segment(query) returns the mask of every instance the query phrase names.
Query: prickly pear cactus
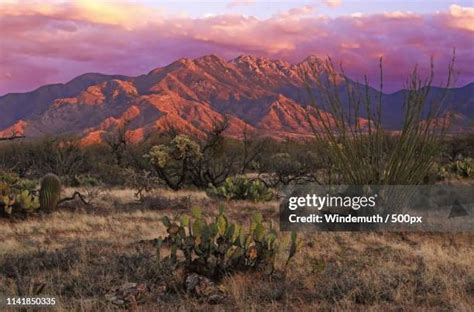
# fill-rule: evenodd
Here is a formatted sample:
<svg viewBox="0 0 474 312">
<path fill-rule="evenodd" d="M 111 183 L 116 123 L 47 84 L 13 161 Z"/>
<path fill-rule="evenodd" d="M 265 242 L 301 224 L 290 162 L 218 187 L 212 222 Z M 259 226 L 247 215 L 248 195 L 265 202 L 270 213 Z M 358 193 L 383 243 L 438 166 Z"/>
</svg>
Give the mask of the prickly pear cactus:
<svg viewBox="0 0 474 312">
<path fill-rule="evenodd" d="M 230 200 L 232 199 L 237 200 L 252 200 L 256 202 L 262 202 L 271 200 L 273 197 L 272 191 L 267 188 L 263 183 L 258 180 L 251 180 L 247 177 L 243 175 L 239 175 L 232 177 L 228 177 L 221 186 L 217 187 L 211 186 L 208 190 L 208 194 L 212 197 L 223 198 L 221 199 Z"/>
<path fill-rule="evenodd" d="M 15 203 L 15 197 L 11 195 L 1 195 L 0 198 L 0 206 L 2 209 L 0 215 L 11 215 L 13 211 L 13 207 Z"/>
<path fill-rule="evenodd" d="M 61 184 L 59 177 L 53 174 L 48 174 L 43 177 L 41 182 L 40 195 L 40 209 L 49 212 L 54 211 L 57 207 L 59 200 L 60 200 Z"/>
<path fill-rule="evenodd" d="M 33 196 L 28 190 L 23 190 L 22 192 L 17 195 L 17 199 L 20 206 L 23 210 L 31 212 L 39 208 L 40 206 L 39 200 L 37 196 Z"/>
<path fill-rule="evenodd" d="M 177 216 L 172 220 L 165 216 L 162 221 L 167 230 L 168 237 L 157 239 L 157 256 L 161 267 L 168 271 L 178 267 L 184 267 L 187 271 L 217 279 L 231 272 L 254 269 L 270 274 L 274 271 L 275 258 L 279 248 L 276 231 L 271 222 L 269 227 L 264 224 L 262 215 L 258 213 L 253 216 L 249 228 L 245 229 L 239 224 L 230 222 L 224 212 L 224 207 L 221 205 L 219 213 L 214 220 L 204 217 L 201 210 L 197 207 L 193 208 L 191 216 L 183 215 Z M 296 252 L 296 234 L 291 234 L 291 244 L 287 264 Z M 169 256 L 162 258 L 160 250 L 165 241 L 171 250 Z M 184 259 L 180 260 L 177 253 L 184 255 Z"/>
</svg>

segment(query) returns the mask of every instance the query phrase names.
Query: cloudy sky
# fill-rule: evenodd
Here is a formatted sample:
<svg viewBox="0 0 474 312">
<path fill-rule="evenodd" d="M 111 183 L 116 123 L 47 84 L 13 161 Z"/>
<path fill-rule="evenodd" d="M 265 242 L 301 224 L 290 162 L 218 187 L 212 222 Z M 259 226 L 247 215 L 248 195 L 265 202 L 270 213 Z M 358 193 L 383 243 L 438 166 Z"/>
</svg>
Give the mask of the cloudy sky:
<svg viewBox="0 0 474 312">
<path fill-rule="evenodd" d="M 433 56 L 438 79 L 445 77 L 452 49 L 456 48 L 456 67 L 459 72 L 457 82 L 458 86 L 474 81 L 474 12 L 473 1 L 409 0 L 381 0 L 375 1 L 347 0 L 279 1 L 238 0 L 220 1 L 45 1 L 0 1 L 0 94 L 28 91 L 47 83 L 65 82 L 83 73 L 94 72 L 134 75 L 145 73 L 156 67 L 163 66 L 181 57 L 193 58 L 212 53 L 228 60 L 242 54 L 284 59 L 295 64 L 309 55 L 328 56 L 343 63 L 347 72 L 355 78 L 361 78 L 365 73 L 374 80 L 377 76 L 378 58 L 383 56 L 387 92 L 401 88 L 410 69 L 416 64 L 426 67 Z"/>
</svg>

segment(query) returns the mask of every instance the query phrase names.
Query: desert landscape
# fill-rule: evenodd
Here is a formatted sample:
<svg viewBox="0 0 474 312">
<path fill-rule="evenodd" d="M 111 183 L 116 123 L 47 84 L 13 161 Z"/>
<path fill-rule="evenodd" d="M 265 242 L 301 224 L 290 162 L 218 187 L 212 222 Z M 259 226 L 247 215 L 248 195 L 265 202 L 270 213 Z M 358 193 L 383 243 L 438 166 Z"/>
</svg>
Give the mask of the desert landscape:
<svg viewBox="0 0 474 312">
<path fill-rule="evenodd" d="M 280 139 L 243 132 L 241 138 L 226 137 L 227 123 L 217 121 L 203 138 L 168 132 L 135 143 L 131 140 L 125 128 L 115 128 L 98 143 L 85 145 L 81 136 L 30 138 L 19 135 L 4 138 L 0 145 L 2 205 L 0 224 L 1 292 L 4 296 L 32 297 L 39 296 L 54 297 L 57 302 L 53 308 L 58 311 L 83 310 L 105 311 L 118 309 L 144 311 L 159 309 L 186 310 L 320 310 L 439 309 L 468 311 L 473 304 L 472 233 L 311 232 L 293 233 L 279 231 L 281 192 L 288 187 L 310 183 L 334 184 L 349 183 L 354 175 L 358 179 L 390 178 L 399 184 L 419 176 L 424 184 L 472 186 L 473 135 L 468 132 L 444 137 L 431 155 L 426 153 L 431 164 L 426 171 L 418 172 L 422 156 L 410 161 L 392 177 L 375 171 L 367 173 L 363 166 L 348 167 L 344 172 L 330 151 L 330 138 Z M 403 141 L 390 134 L 380 137 L 384 146 L 380 155 L 382 160 L 406 155 L 392 153 Z M 369 140 L 367 145 L 360 144 L 362 151 L 346 149 L 347 157 L 363 157 L 354 164 L 370 160 L 364 150 L 372 148 Z M 379 137 L 359 127 L 364 136 L 351 138 L 334 146 Z M 203 235 L 212 235 L 209 252 L 201 256 Z M 220 253 L 220 246 L 227 246 L 221 267 L 213 262 Z M 188 264 L 185 248 L 195 248 Z M 230 239 L 231 247 L 219 240 L 223 237 Z M 200 219 L 210 225 L 195 227 Z M 261 246 L 252 256 L 252 247 Z M 205 227 L 214 234 L 204 234 Z M 193 247 L 186 247 L 188 237 Z"/>
<path fill-rule="evenodd" d="M 142 311 L 169 309 L 182 311 L 209 310 L 315 310 L 378 310 L 383 309 L 468 311 L 473 303 L 472 234 L 380 233 L 322 233 L 302 235 L 299 250 L 290 264 L 286 276 L 268 276 L 256 273 L 239 273 L 225 278 L 217 285 L 225 296 L 221 302 L 208 302 L 206 296 L 187 293 L 185 289 L 175 292 L 163 288 L 161 275 L 157 266 L 154 239 L 166 233 L 161 221 L 162 216 L 188 211 L 189 196 L 203 207 L 206 214 L 213 215 L 218 211 L 217 205 L 200 192 L 159 192 L 163 205 L 155 204 L 148 209 L 136 204 L 132 191 L 119 190 L 97 199 L 100 208 L 89 209 L 76 204 L 50 215 L 13 223 L 2 222 L 1 293 L 31 295 L 40 285 L 47 284 L 41 293 L 58 298 L 57 311 L 83 310 L 112 311 L 118 308 Z M 256 205 L 250 202 L 231 202 L 226 208 L 231 218 L 245 223 L 256 210 L 261 211 L 266 220 L 278 220 L 278 204 L 274 202 Z M 276 265 L 284 266 L 284 249 Z M 107 295 L 116 296 L 115 302 L 107 299 Z M 111 200 L 120 204 L 111 208 Z M 123 292 L 115 289 L 125 287 Z"/>
<path fill-rule="evenodd" d="M 50 310 L 64 311 L 471 311 L 474 304 L 473 202 L 469 200 L 474 182 L 474 122 L 473 27 L 474 9 L 469 1 L 423 3 L 398 1 L 357 5 L 348 1 L 276 2 L 260 1 L 184 2 L 180 6 L 158 1 L 125 1 L 97 2 L 84 0 L 56 2 L 0 1 L 0 255 L 0 309 L 8 311 Z M 436 220 L 426 220 L 428 232 L 405 223 L 399 228 L 377 224 L 364 227 L 306 226 L 285 231 L 289 197 L 302 198 L 316 196 L 315 186 L 333 188 L 344 186 L 359 199 L 380 189 L 380 202 L 366 209 L 336 205 L 335 210 L 346 216 L 407 211 L 411 194 L 434 185 L 441 195 L 424 198 L 421 209 L 428 214 L 436 209 Z M 391 197 L 382 191 L 399 186 L 403 191 Z M 321 214 L 334 215 L 334 211 L 321 206 Z M 435 202 L 444 195 L 449 201 Z"/>
</svg>

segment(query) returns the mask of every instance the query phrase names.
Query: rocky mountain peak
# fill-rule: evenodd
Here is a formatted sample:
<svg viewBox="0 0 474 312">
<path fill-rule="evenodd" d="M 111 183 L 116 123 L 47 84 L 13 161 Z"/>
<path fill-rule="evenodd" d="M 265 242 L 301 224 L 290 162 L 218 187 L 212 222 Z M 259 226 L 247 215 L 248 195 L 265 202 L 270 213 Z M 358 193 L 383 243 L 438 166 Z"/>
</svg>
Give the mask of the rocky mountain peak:
<svg viewBox="0 0 474 312">
<path fill-rule="evenodd" d="M 227 61 L 215 55 L 207 55 L 194 59 L 182 58 L 166 66 L 154 69 L 150 73 L 135 77 L 92 73 L 81 75 L 65 84 L 48 85 L 31 92 L 0 97 L 0 136 L 5 136 L 12 132 L 29 136 L 72 134 L 87 138 L 86 142 L 100 142 L 101 137 L 114 126 L 125 124 L 125 120 L 133 120 L 128 124 L 131 135 L 137 140 L 155 132 L 175 130 L 202 137 L 212 128 L 214 122 L 230 115 L 230 136 L 239 137 L 242 129 L 254 129 L 261 134 L 276 137 L 306 137 L 312 135 L 312 130 L 308 125 L 303 100 L 307 93 L 306 84 L 300 73 L 311 72 L 314 78 L 320 75 L 318 68 L 323 62 L 319 57 L 311 55 L 299 63 L 292 65 L 285 61 L 245 55 Z M 451 102 L 455 104 L 454 112 L 460 121 L 472 119 L 473 94 L 471 85 L 463 88 L 453 89 Z M 394 129 L 400 125 L 404 90 L 383 97 L 387 107 L 387 128 Z M 377 90 L 369 89 L 374 96 L 378 94 Z"/>
</svg>

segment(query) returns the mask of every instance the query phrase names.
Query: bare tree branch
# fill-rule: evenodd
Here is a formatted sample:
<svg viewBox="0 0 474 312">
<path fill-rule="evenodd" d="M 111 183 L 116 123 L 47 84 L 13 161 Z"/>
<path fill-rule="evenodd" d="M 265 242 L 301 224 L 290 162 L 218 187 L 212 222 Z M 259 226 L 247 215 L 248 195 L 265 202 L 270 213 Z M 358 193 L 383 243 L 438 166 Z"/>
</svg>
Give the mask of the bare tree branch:
<svg viewBox="0 0 474 312">
<path fill-rule="evenodd" d="M 62 203 L 67 201 L 71 201 L 76 199 L 76 197 L 79 197 L 80 201 L 86 205 L 90 205 L 90 203 L 89 202 L 85 200 L 83 195 L 77 191 L 70 197 L 68 197 L 61 199 L 58 203 L 58 205 Z"/>
<path fill-rule="evenodd" d="M 5 137 L 0 137 L 0 141 L 9 141 L 19 139 L 26 138 L 26 136 L 22 135 L 13 135 L 15 136 Z"/>
</svg>

